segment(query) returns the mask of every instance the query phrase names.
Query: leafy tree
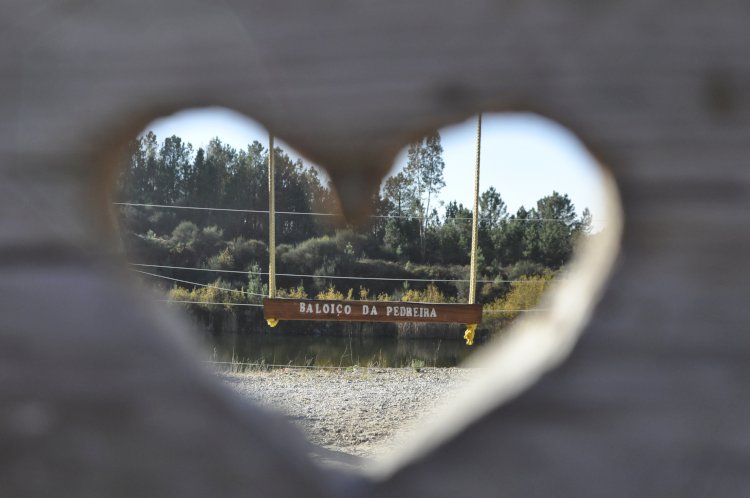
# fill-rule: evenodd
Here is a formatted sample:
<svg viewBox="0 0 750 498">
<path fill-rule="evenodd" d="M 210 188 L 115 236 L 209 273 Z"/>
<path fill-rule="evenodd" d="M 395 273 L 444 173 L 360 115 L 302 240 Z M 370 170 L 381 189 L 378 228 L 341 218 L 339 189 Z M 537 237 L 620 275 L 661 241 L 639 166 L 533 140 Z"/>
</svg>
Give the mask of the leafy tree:
<svg viewBox="0 0 750 498">
<path fill-rule="evenodd" d="M 415 203 L 415 197 L 411 179 L 403 172 L 399 173 L 386 179 L 383 189 L 383 196 L 392 208 L 389 214 L 400 217 L 411 215 L 411 208 Z"/>
<path fill-rule="evenodd" d="M 536 214 L 539 220 L 534 234 L 527 230 L 527 240 L 530 245 L 532 237 L 535 245 L 534 250 L 529 252 L 529 259 L 540 261 L 551 268 L 557 269 L 570 259 L 573 251 L 574 237 L 581 228 L 576 217 L 575 208 L 567 194 L 563 195 L 553 191 L 552 195 L 546 196 L 537 201 Z"/>
<path fill-rule="evenodd" d="M 419 238 L 420 224 L 419 220 L 414 218 L 398 218 L 394 219 L 388 219 L 385 226 L 383 242 L 387 250 L 394 254 L 399 261 L 412 261 L 418 259 L 420 254 Z"/>
<path fill-rule="evenodd" d="M 403 171 L 386 179 L 382 190 L 387 219 L 385 220 L 383 228 L 383 241 L 387 249 L 402 261 L 411 260 L 418 251 L 414 243 L 418 235 L 420 222 L 414 215 L 412 209 L 416 202 L 415 193 L 411 180 Z"/>
<path fill-rule="evenodd" d="M 228 163 L 236 158 L 236 151 L 231 147 L 222 143 L 218 138 L 213 138 L 205 150 L 199 148 L 194 163 L 194 174 L 192 180 L 187 182 L 191 187 L 192 192 L 186 203 L 192 206 L 205 207 L 222 207 L 222 199 L 228 176 Z M 200 225 L 205 225 L 211 223 L 224 223 L 227 214 L 210 211 L 197 211 L 190 214 L 191 219 Z"/>
<path fill-rule="evenodd" d="M 284 206 L 283 211 L 307 213 L 312 212 L 313 202 L 311 196 L 310 188 L 317 192 L 323 188 L 316 174 L 306 175 L 307 170 L 300 159 L 294 161 L 278 147 L 275 152 L 275 178 L 276 200 L 277 206 Z M 303 241 L 316 235 L 316 226 L 312 216 L 288 215 L 278 214 L 276 222 L 279 238 L 286 242 L 295 243 Z"/>
<path fill-rule="evenodd" d="M 156 165 L 155 200 L 162 204 L 172 204 L 185 194 L 185 183 L 183 179 L 191 177 L 193 165 L 191 160 L 192 152 L 192 145 L 184 144 L 178 136 L 173 136 L 165 139 L 160 148 Z"/>
<path fill-rule="evenodd" d="M 582 212 L 580 219 L 578 223 L 579 234 L 590 235 L 592 231 L 593 217 L 588 207 L 586 207 Z"/>
<path fill-rule="evenodd" d="M 231 209 L 264 209 L 268 203 L 267 171 L 266 154 L 261 144 L 256 141 L 245 150 L 240 150 L 230 163 L 225 166 L 227 177 L 223 197 L 222 206 Z M 238 212 L 228 214 L 224 219 L 223 226 L 227 236 L 234 237 L 242 235 L 252 238 L 267 238 L 267 217 L 255 214 Z"/>
<path fill-rule="evenodd" d="M 486 258 L 488 263 L 496 263 L 499 259 L 496 253 L 495 242 L 492 237 L 497 231 L 501 229 L 502 223 L 507 219 L 508 215 L 506 205 L 497 191 L 494 187 L 490 187 L 489 189 L 482 193 L 479 200 L 480 216 L 478 230 L 478 247 Z"/>
<path fill-rule="evenodd" d="M 156 190 L 156 186 L 159 178 L 157 153 L 158 147 L 157 137 L 153 132 L 149 132 L 146 136 L 141 139 L 141 145 L 142 151 L 138 152 L 142 162 L 136 178 L 138 182 L 136 188 L 140 194 L 143 203 L 161 203 L 161 198 Z"/>
<path fill-rule="evenodd" d="M 468 264 L 470 259 L 471 239 L 472 211 L 461 204 L 453 201 L 446 206 L 444 223 L 438 232 L 439 250 L 439 254 L 440 262 L 447 264 Z"/>
<path fill-rule="evenodd" d="M 427 216 L 430 212 L 432 199 L 436 196 L 445 185 L 443 172 L 445 165 L 442 156 L 442 150 L 440 134 L 436 132 L 427 136 L 421 140 L 409 146 L 407 164 L 404 170 L 404 175 L 412 192 L 412 211 L 421 218 L 420 231 L 421 252 L 424 259 L 427 222 Z"/>
<path fill-rule="evenodd" d="M 500 229 L 493 232 L 491 236 L 493 248 L 493 258 L 498 266 L 502 266 L 511 265 L 524 258 L 524 236 L 528 225 L 529 213 L 525 208 L 520 207 L 515 214 L 500 222 Z"/>
<path fill-rule="evenodd" d="M 508 215 L 507 211 L 507 207 L 501 196 L 494 187 L 491 187 L 481 194 L 479 199 L 480 213 L 480 226 L 484 226 L 488 230 L 493 230 L 498 228 L 503 220 L 507 219 Z"/>
</svg>

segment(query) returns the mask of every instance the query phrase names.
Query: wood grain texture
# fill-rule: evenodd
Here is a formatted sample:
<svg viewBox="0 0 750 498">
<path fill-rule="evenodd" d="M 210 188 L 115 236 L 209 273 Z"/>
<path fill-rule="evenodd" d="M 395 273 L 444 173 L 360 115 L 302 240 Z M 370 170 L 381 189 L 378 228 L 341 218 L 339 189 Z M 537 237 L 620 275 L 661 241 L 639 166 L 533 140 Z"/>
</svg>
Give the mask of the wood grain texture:
<svg viewBox="0 0 750 498">
<path fill-rule="evenodd" d="M 624 2 L 471 0 L 464 2 L 405 0 L 390 2 L 317 0 L 204 2 L 199 0 L 26 2 L 0 1 L 0 400 L 0 489 L 12 496 L 245 496 L 251 493 L 266 496 L 750 496 L 750 429 L 749 265 L 750 157 L 750 5 L 735 0 L 635 0 Z M 191 361 L 190 347 L 175 349 L 185 326 L 126 285 L 104 218 L 115 150 L 150 120 L 185 107 L 224 105 L 259 120 L 291 145 L 328 169 L 350 219 L 362 219 L 368 199 L 403 144 L 427 131 L 465 118 L 479 111 L 532 110 L 570 127 L 606 166 L 619 186 L 624 223 L 617 265 L 595 308 L 591 297 L 607 267 L 593 256 L 578 265 L 583 283 L 558 294 L 554 313 L 528 325 L 515 343 L 523 353 L 512 357 L 498 349 L 486 361 L 496 369 L 450 412 L 417 453 L 366 481 L 320 471 L 306 459 L 304 445 L 291 436 L 285 424 L 233 399 Z M 583 321 L 587 324 L 570 357 L 566 356 Z"/>
</svg>

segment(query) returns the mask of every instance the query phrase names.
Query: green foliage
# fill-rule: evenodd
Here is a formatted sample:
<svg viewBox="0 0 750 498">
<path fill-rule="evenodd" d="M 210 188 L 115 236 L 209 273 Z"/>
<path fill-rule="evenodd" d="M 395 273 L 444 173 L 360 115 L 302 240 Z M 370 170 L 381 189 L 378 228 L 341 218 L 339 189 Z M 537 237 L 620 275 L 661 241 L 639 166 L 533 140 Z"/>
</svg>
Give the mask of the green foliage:
<svg viewBox="0 0 750 498">
<path fill-rule="evenodd" d="M 204 287 L 197 287 L 190 290 L 177 286 L 173 287 L 169 292 L 169 299 L 173 301 L 188 301 L 194 303 L 193 306 L 211 311 L 222 307 L 227 311 L 232 311 L 232 304 L 239 304 L 247 302 L 246 294 L 244 289 L 232 289 L 230 284 L 220 279 L 218 279 Z"/>
<path fill-rule="evenodd" d="M 335 239 L 329 236 L 309 239 L 277 255 L 277 262 L 291 273 L 297 273 L 312 274 L 315 270 L 324 266 L 326 262 L 331 260 L 342 261 L 352 258 L 340 250 Z"/>
<path fill-rule="evenodd" d="M 543 294 L 553 279 L 553 275 L 550 271 L 541 276 L 522 276 L 516 281 L 511 283 L 510 291 L 504 297 L 496 299 L 495 301 L 485 307 L 485 310 L 495 310 L 500 312 L 494 313 L 485 313 L 485 321 L 494 329 L 501 329 L 505 327 L 522 314 L 522 310 L 532 309 L 536 308 Z"/>
<path fill-rule="evenodd" d="M 420 221 L 419 225 L 420 253 L 424 260 L 426 249 L 426 242 L 427 220 L 431 205 L 435 197 L 445 185 L 444 176 L 444 169 L 445 165 L 442 156 L 443 150 L 439 133 L 435 132 L 414 143 L 410 144 L 407 154 L 407 164 L 403 172 L 410 188 L 411 194 L 411 212 L 419 217 Z"/>
<path fill-rule="evenodd" d="M 550 271 L 542 264 L 537 262 L 526 260 L 519 261 L 509 268 L 508 275 L 508 280 L 517 280 L 526 277 L 541 277 Z"/>
<path fill-rule="evenodd" d="M 443 303 L 447 302 L 446 298 L 434 284 L 429 284 L 424 290 L 410 289 L 408 290 L 402 295 L 401 300 L 407 302 Z"/>
<path fill-rule="evenodd" d="M 346 296 L 335 288 L 332 284 L 326 289 L 322 291 L 317 294 L 316 299 L 321 300 L 352 300 L 354 291 L 351 287 L 348 291 Z"/>
<path fill-rule="evenodd" d="M 248 272 L 248 283 L 247 290 L 249 301 L 258 303 L 261 302 L 261 296 L 268 296 L 268 286 L 262 282 L 261 269 L 257 264 L 252 264 Z"/>
<path fill-rule="evenodd" d="M 173 251 L 178 253 L 189 250 L 194 250 L 195 246 L 200 234 L 200 230 L 195 223 L 188 221 L 183 221 L 173 230 L 170 242 Z"/>
<path fill-rule="evenodd" d="M 249 271 L 246 279 L 242 274 L 222 273 L 223 279 L 216 280 L 217 273 L 192 271 L 175 268 L 159 270 L 165 276 L 198 283 L 193 290 L 175 286 L 169 293 L 173 299 L 204 303 L 192 307 L 208 314 L 222 308 L 209 303 L 260 302 L 260 296 L 267 295 L 266 277 L 259 274 L 268 270 L 268 216 L 244 210 L 265 210 L 268 204 L 267 163 L 270 151 L 257 141 L 238 151 L 217 138 L 197 150 L 174 135 L 160 143 L 152 132 L 129 143 L 128 156 L 120 178 L 120 201 L 138 203 L 230 208 L 229 211 L 167 209 L 129 206 L 122 208 L 123 239 L 133 260 L 159 265 L 227 271 Z M 381 191 L 370 200 L 376 217 L 371 226 L 363 230 L 333 228 L 321 217 L 278 214 L 276 262 L 279 273 L 316 275 L 311 278 L 277 276 L 279 297 L 348 298 L 437 302 L 466 302 L 468 283 L 446 281 L 468 279 L 472 210 L 457 201 L 447 203 L 442 214 L 435 209 L 436 197 L 444 185 L 442 151 L 439 134 L 433 134 L 409 146 L 407 167 L 386 180 Z M 569 261 L 576 241 L 591 234 L 591 213 L 586 208 L 579 219 L 569 196 L 555 192 L 542 198 L 529 209 L 522 207 L 510 216 L 499 192 L 491 187 L 481 194 L 479 205 L 479 258 L 480 278 L 495 281 L 478 287 L 479 301 L 498 306 L 532 290 L 540 282 L 524 283 L 526 290 L 501 280 L 544 279 Z M 280 212 L 333 212 L 337 204 L 336 197 L 316 171 L 277 148 L 273 152 L 276 163 L 276 205 Z M 367 288 L 354 281 L 344 281 L 352 286 L 345 295 L 333 286 L 331 276 L 358 276 L 376 279 L 366 281 Z M 250 314 L 251 310 L 237 307 L 230 312 Z M 418 279 L 404 286 L 400 278 Z M 427 286 L 418 280 L 437 281 Z"/>
<path fill-rule="evenodd" d="M 265 242 L 258 240 L 247 240 L 242 237 L 237 237 L 228 243 L 228 247 L 235 261 L 237 268 L 242 269 L 247 269 L 254 264 L 258 264 L 264 267 L 268 267 L 268 247 Z"/>
<path fill-rule="evenodd" d="M 229 248 L 226 248 L 219 253 L 209 258 L 207 264 L 208 268 L 218 270 L 233 270 L 235 267 L 235 261 L 233 256 Z"/>
<path fill-rule="evenodd" d="M 281 298 L 302 299 L 307 299 L 308 295 L 303 286 L 301 284 L 296 287 L 291 288 L 287 289 L 281 288 L 277 289 L 277 297 Z"/>
</svg>

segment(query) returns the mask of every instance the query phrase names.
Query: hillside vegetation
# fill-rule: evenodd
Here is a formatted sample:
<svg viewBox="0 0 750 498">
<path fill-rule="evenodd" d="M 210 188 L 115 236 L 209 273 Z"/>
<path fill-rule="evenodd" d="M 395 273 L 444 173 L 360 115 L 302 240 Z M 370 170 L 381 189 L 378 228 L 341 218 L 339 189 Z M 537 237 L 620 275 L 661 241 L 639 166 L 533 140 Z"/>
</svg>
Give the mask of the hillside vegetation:
<svg viewBox="0 0 750 498">
<path fill-rule="evenodd" d="M 132 262 L 156 266 L 135 268 L 158 276 L 143 277 L 186 306 L 194 316 L 217 331 L 230 322 L 242 330 L 251 331 L 265 326 L 258 308 L 237 305 L 258 303 L 267 290 L 268 252 L 268 149 L 256 141 L 240 151 L 216 139 L 198 151 L 175 135 L 159 142 L 153 132 L 131 141 L 120 180 L 120 195 L 123 237 Z M 380 192 L 371 199 L 374 215 L 368 227 L 356 229 L 342 224 L 334 191 L 314 168 L 276 148 L 277 267 L 279 295 L 292 297 L 396 300 L 434 302 L 467 302 L 472 210 L 456 201 L 439 206 L 436 199 L 444 184 L 441 138 L 436 133 L 409 147 L 407 168 L 386 180 Z M 570 259 L 576 242 L 590 231 L 591 216 L 587 209 L 578 217 L 569 196 L 555 192 L 538 200 L 535 206 L 508 213 L 499 191 L 489 187 L 480 197 L 478 301 L 490 308 L 507 310 L 489 320 L 499 329 L 519 314 L 512 310 L 533 308 L 545 287 Z M 357 277 L 361 279 L 341 279 L 333 277 Z"/>
</svg>

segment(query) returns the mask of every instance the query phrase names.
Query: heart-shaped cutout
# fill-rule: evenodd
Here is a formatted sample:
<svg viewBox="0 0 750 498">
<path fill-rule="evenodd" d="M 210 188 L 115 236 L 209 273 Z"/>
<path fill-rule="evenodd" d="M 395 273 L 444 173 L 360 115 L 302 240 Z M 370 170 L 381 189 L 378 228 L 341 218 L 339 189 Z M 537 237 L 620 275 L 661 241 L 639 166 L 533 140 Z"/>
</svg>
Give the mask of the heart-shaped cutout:
<svg viewBox="0 0 750 498">
<path fill-rule="evenodd" d="M 484 116 L 482 135 L 482 179 L 481 212 L 480 246 L 483 258 L 480 299 L 485 301 L 485 327 L 478 330 L 485 340 L 494 335 L 496 340 L 472 361 L 492 380 L 480 382 L 464 371 L 447 376 L 424 368 L 455 365 L 472 351 L 460 342 L 456 327 L 410 325 L 314 324 L 293 323 L 270 335 L 259 314 L 260 296 L 267 294 L 267 201 L 267 133 L 258 125 L 227 109 L 185 112 L 153 123 L 130 150 L 125 171 L 130 181 L 119 204 L 124 211 L 137 271 L 170 283 L 170 298 L 187 306 L 198 323 L 211 330 L 212 363 L 243 371 L 279 367 L 409 367 L 423 379 L 430 378 L 428 390 L 407 395 L 432 400 L 449 385 L 479 396 L 489 391 L 506 396 L 519 391 L 568 352 L 614 257 L 620 229 L 605 207 L 604 191 L 615 206 L 615 192 L 580 143 L 561 127 L 534 115 Z M 281 227 L 278 271 L 282 296 L 297 298 L 314 296 L 320 299 L 371 298 L 424 302 L 465 301 L 468 291 L 468 269 L 471 209 L 455 199 L 471 200 L 476 144 L 475 121 L 447 128 L 403 152 L 372 206 L 375 216 L 366 232 L 335 231 L 333 225 L 312 221 L 336 218 L 337 198 L 327 186 L 321 170 L 303 167 L 303 158 L 283 143 L 276 155 L 282 175 L 277 201 Z M 314 442 L 357 455 L 378 452 L 412 416 L 383 416 L 382 407 L 390 403 L 400 412 L 426 410 L 384 397 L 378 415 L 370 417 L 372 394 L 359 389 L 357 420 L 342 421 L 343 406 L 329 401 L 303 424 Z M 330 386 L 340 385 L 341 377 L 312 378 L 293 374 L 293 388 L 285 392 L 283 409 L 295 417 L 308 408 L 298 400 L 318 398 L 309 392 L 328 389 L 326 397 L 340 400 Z M 256 399 L 270 397 L 261 386 L 289 383 L 290 374 L 254 373 L 272 383 L 230 379 L 239 390 Z M 570 263 L 573 238 L 595 239 Z M 400 272 L 411 287 L 394 292 L 394 275 Z M 576 214 L 571 196 L 594 209 Z M 557 298 L 547 296 L 536 306 L 545 287 L 558 287 Z M 408 335 L 433 337 L 433 341 L 405 341 Z M 372 336 L 384 330 L 392 336 L 378 343 Z M 510 327 L 511 321 L 525 314 L 522 326 Z M 398 378 L 391 385 L 408 386 L 410 379 Z M 552 277 L 566 267 L 564 281 Z M 250 336 L 237 334 L 241 330 L 256 329 Z M 576 300 L 563 297 L 575 288 Z M 292 327 L 305 336 L 288 336 Z M 443 185 L 450 192 L 439 199 Z M 464 423 L 476 414 L 463 414 Z M 441 425 L 441 434 L 452 433 Z M 453 431 L 462 424 L 452 421 Z"/>
</svg>

